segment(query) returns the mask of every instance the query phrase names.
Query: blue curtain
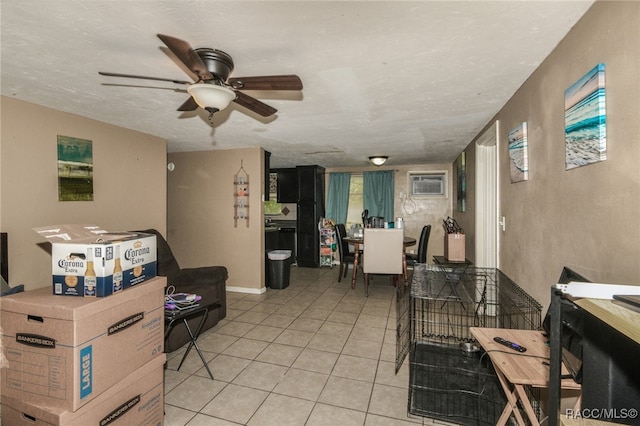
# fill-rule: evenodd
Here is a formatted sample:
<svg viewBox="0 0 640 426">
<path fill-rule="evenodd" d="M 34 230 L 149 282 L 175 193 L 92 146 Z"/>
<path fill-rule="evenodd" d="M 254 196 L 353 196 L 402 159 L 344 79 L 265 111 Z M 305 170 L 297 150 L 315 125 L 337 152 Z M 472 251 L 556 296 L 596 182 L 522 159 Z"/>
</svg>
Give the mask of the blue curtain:
<svg viewBox="0 0 640 426">
<path fill-rule="evenodd" d="M 394 171 L 379 171 L 377 172 L 363 172 L 364 209 L 369 211 L 369 217 L 377 216 L 384 217 L 385 221 L 389 222 L 394 220 Z"/>
<path fill-rule="evenodd" d="M 348 211 L 349 194 L 351 173 L 329 173 L 329 180 L 328 195 L 327 202 L 326 217 L 333 219 L 337 223 L 346 223 Z"/>
</svg>

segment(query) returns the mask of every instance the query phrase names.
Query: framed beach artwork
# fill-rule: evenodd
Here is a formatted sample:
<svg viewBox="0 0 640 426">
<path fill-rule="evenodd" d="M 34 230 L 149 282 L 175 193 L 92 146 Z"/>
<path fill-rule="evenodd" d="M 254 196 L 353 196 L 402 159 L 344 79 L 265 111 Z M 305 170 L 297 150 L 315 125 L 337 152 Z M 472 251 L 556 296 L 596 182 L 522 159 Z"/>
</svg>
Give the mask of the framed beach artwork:
<svg viewBox="0 0 640 426">
<path fill-rule="evenodd" d="M 605 88 L 605 65 L 600 63 L 565 91 L 565 165 L 567 170 L 606 160 L 607 158 L 606 127 Z"/>
<path fill-rule="evenodd" d="M 93 186 L 93 168 L 92 141 L 65 136 L 58 135 L 57 140 L 58 162 L 58 183 L 59 201 L 93 201 L 94 197 Z"/>
<path fill-rule="evenodd" d="M 512 183 L 528 180 L 528 157 L 527 134 L 527 123 L 525 121 L 509 132 L 508 139 L 508 147 L 510 162 L 510 174 Z"/>
</svg>

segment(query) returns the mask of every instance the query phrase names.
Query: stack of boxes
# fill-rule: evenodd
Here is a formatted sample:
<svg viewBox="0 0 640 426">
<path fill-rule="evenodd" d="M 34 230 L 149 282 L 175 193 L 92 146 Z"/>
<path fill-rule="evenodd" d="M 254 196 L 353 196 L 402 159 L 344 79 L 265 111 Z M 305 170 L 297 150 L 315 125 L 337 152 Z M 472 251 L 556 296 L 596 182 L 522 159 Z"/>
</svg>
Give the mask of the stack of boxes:
<svg viewBox="0 0 640 426">
<path fill-rule="evenodd" d="M 48 287 L 4 297 L 1 302 L 2 350 L 8 362 L 1 370 L 2 425 L 36 425 L 83 426 L 92 424 L 105 426 L 121 419 L 117 424 L 157 426 L 163 424 L 164 318 L 164 291 L 167 278 L 155 277 L 156 259 L 155 236 L 134 233 L 108 242 L 109 237 L 90 243 L 71 240 L 53 243 L 53 290 Z M 75 254 L 84 252 L 86 257 L 77 255 L 67 273 L 74 279 L 66 279 L 73 291 L 65 291 L 56 296 L 61 274 L 56 271 L 61 259 L 72 259 L 69 255 L 60 258 L 57 254 L 65 251 Z M 134 259 L 135 265 L 125 264 L 127 246 L 145 256 Z M 123 257 L 121 262 L 117 262 L 104 253 L 116 253 L 117 246 Z M 127 283 L 127 277 L 136 275 L 145 279 Z M 122 271 L 117 267 L 116 263 L 121 263 Z M 93 287 L 93 291 L 86 291 L 86 287 Z"/>
</svg>

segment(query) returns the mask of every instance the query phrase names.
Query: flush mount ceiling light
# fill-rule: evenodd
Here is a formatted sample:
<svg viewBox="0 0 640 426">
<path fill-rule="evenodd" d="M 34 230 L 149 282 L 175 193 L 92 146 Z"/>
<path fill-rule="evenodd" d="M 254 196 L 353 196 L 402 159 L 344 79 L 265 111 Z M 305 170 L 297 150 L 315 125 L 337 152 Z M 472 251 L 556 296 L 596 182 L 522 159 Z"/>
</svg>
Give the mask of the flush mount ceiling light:
<svg viewBox="0 0 640 426">
<path fill-rule="evenodd" d="M 209 112 L 212 113 L 224 110 L 236 97 L 236 93 L 232 90 L 226 87 L 207 83 L 199 83 L 190 85 L 187 89 L 188 92 L 199 106 Z"/>
<path fill-rule="evenodd" d="M 372 156 L 368 158 L 372 164 L 379 167 L 386 163 L 387 159 L 388 161 L 388 156 Z"/>
</svg>

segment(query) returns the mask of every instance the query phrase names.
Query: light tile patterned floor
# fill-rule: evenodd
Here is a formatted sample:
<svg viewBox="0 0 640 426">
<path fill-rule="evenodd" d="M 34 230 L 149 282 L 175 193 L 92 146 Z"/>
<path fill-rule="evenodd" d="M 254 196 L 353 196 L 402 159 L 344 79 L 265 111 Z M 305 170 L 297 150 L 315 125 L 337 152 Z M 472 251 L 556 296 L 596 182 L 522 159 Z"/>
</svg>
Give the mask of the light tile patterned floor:
<svg viewBox="0 0 640 426">
<path fill-rule="evenodd" d="M 202 334 L 198 341 L 216 380 L 211 380 L 196 353 L 192 350 L 180 371 L 175 371 L 184 349 L 168 354 L 168 366 L 165 372 L 165 426 L 270 425 L 284 426 L 355 425 L 392 425 L 443 424 L 433 420 L 407 416 L 408 380 L 408 359 L 396 376 L 394 367 L 395 353 L 395 308 L 393 288 L 386 277 L 375 277 L 369 298 L 365 297 L 361 277 L 354 291 L 350 289 L 350 276 L 338 283 L 338 269 L 323 268 L 319 269 L 291 267 L 290 287 L 280 290 L 269 290 L 261 296 L 227 292 L 227 317 L 215 327 Z"/>
</svg>

